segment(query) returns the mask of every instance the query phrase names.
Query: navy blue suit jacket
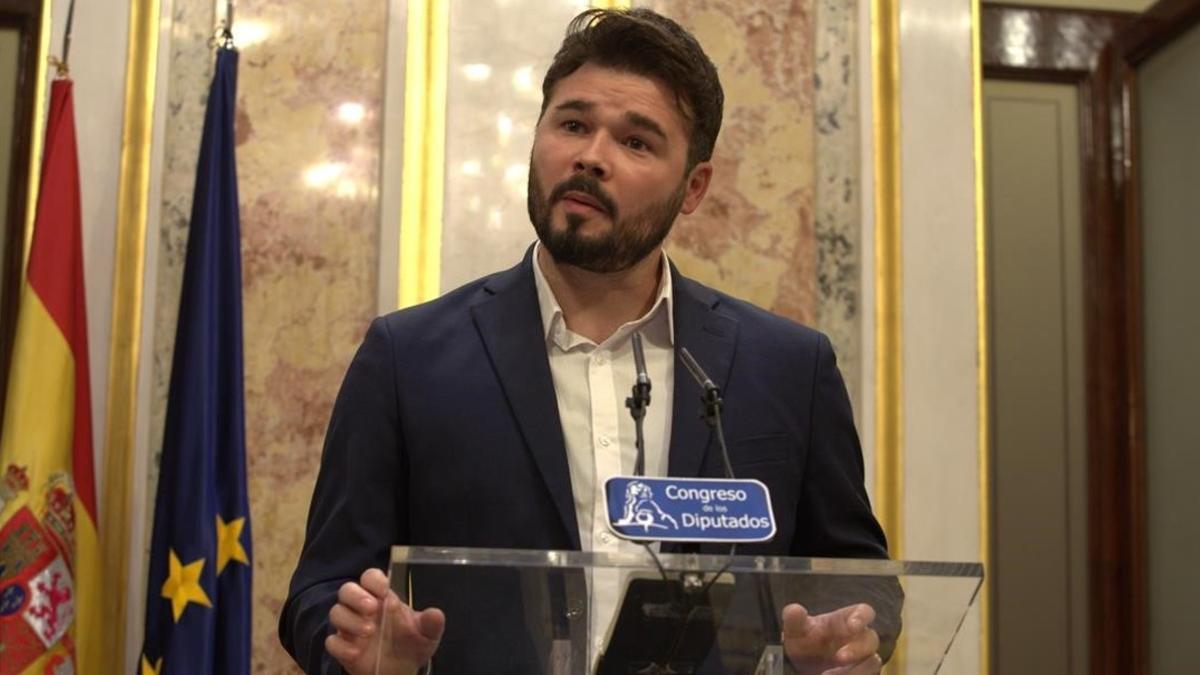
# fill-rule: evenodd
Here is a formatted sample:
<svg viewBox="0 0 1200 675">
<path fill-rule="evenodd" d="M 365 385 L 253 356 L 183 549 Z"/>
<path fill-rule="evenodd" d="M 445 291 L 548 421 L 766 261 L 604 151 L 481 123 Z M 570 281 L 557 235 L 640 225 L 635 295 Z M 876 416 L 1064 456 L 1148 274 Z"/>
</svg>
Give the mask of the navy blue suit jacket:
<svg viewBox="0 0 1200 675">
<path fill-rule="evenodd" d="M 371 567 L 387 568 L 390 546 L 397 544 L 540 549 L 581 548 L 567 460 L 529 252 L 517 266 L 470 283 L 431 302 L 375 319 L 351 365 L 334 407 L 307 524 L 306 539 L 279 624 L 283 645 L 309 673 L 335 670 L 322 645 L 330 630 L 327 617 L 339 586 Z M 740 553 L 800 556 L 886 558 L 886 539 L 871 511 L 863 483 L 863 462 L 849 400 L 826 336 L 692 281 L 672 269 L 676 347 L 686 347 L 724 392 L 723 421 L 735 475 L 760 480 L 769 487 L 778 525 L 774 541 L 739 548 Z M 670 475 L 720 477 L 724 473 L 715 441 L 700 417 L 700 389 L 677 359 L 668 464 Z M 448 613 L 447 635 L 470 619 Z"/>
</svg>

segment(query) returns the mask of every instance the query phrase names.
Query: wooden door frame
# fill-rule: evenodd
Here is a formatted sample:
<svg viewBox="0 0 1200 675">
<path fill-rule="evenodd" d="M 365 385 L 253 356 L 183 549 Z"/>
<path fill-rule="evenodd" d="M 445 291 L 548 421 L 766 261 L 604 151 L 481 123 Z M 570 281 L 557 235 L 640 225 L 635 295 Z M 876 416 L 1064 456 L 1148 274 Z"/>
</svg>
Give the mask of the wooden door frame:
<svg viewBox="0 0 1200 675">
<path fill-rule="evenodd" d="M 985 78 L 1068 84 L 1077 87 L 1079 96 L 1083 232 L 1087 458 L 1089 646 L 1090 672 L 1105 675 L 1143 675 L 1146 658 L 1145 588 L 1143 457 L 1130 432 L 1141 420 L 1129 405 L 1134 373 L 1126 289 L 1127 267 L 1124 221 L 1117 206 L 1114 157 L 1112 94 L 1114 83 L 1110 44 L 1136 21 L 1135 14 L 985 3 L 981 13 L 982 58 Z"/>
<path fill-rule="evenodd" d="M 1101 249 L 1102 276 L 1097 281 L 1103 285 L 1097 299 L 1106 330 L 1096 331 L 1102 363 L 1116 366 L 1102 375 L 1097 414 L 1110 416 L 1115 422 L 1102 431 L 1113 434 L 1104 440 L 1106 447 L 1095 472 L 1102 495 L 1118 495 L 1110 504 L 1099 506 L 1101 518 L 1088 527 L 1100 546 L 1092 545 L 1108 577 L 1098 581 L 1114 585 L 1104 590 L 1105 610 L 1130 612 L 1137 630 L 1126 651 L 1109 644 L 1105 650 L 1129 666 L 1103 672 L 1149 673 L 1148 624 L 1146 423 L 1143 315 L 1142 238 L 1143 229 L 1140 184 L 1141 151 L 1138 136 L 1137 68 L 1177 37 L 1200 23 L 1200 0 L 1160 0 L 1115 35 L 1104 56 L 1108 64 L 1108 106 L 1112 126 L 1109 138 L 1110 188 L 1107 193 L 1108 206 L 1116 217 Z M 1120 620 L 1109 615 L 1106 636 L 1110 643 L 1121 645 Z"/>
<path fill-rule="evenodd" d="M 1200 21 L 1200 0 L 1161 0 L 1141 15 L 984 3 L 981 28 L 984 77 L 1072 84 L 1079 87 L 1084 174 L 1084 260 L 1088 455 L 1089 649 L 1092 673 L 1100 675 L 1145 675 L 1149 668 L 1147 614 L 1146 458 L 1142 319 L 1141 230 L 1137 128 L 1137 66 Z"/>
<path fill-rule="evenodd" d="M 0 297 L 0 412 L 4 409 L 8 377 L 22 283 L 29 184 L 30 159 L 38 71 L 38 49 L 41 30 L 43 0 L 0 0 L 0 25 L 19 30 L 18 60 L 20 64 L 16 94 L 16 109 L 13 114 L 12 160 L 8 194 L 8 205 L 5 214 L 8 225 L 0 234 L 5 240 L 4 254 L 0 259 L 0 275 L 3 281 Z"/>
</svg>

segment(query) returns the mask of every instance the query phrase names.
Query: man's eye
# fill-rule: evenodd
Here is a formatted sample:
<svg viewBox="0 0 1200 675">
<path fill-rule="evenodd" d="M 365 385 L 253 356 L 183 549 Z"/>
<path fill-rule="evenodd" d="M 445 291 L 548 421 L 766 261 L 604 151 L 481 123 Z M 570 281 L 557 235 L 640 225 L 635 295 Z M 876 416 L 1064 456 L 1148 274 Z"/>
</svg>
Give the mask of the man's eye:
<svg viewBox="0 0 1200 675">
<path fill-rule="evenodd" d="M 625 142 L 630 149 L 641 151 L 649 149 L 649 145 L 641 139 L 637 137 L 632 137 Z"/>
<path fill-rule="evenodd" d="M 585 126 L 580 122 L 576 120 L 568 120 L 562 123 L 562 127 L 565 131 L 573 133 L 583 132 Z"/>
</svg>

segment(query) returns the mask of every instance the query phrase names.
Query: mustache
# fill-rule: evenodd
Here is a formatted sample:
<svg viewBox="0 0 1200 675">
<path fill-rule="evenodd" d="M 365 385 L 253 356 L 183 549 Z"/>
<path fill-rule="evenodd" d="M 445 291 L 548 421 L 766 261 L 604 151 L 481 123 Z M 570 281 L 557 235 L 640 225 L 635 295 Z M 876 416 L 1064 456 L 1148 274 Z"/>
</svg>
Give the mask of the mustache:
<svg viewBox="0 0 1200 675">
<path fill-rule="evenodd" d="M 569 192 L 578 192 L 587 195 L 597 200 L 609 215 L 615 217 L 617 211 L 615 202 L 601 186 L 595 178 L 587 174 L 577 174 L 555 186 L 546 204 L 551 205 L 559 201 Z"/>
</svg>

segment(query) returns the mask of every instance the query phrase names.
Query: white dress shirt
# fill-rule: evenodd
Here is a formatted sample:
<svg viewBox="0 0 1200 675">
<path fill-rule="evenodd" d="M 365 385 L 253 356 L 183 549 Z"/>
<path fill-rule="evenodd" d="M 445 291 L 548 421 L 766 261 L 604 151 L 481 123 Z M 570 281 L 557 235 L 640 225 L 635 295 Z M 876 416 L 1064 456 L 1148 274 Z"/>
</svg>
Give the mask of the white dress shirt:
<svg viewBox="0 0 1200 675">
<path fill-rule="evenodd" d="M 560 306 L 539 265 L 540 241 L 534 251 L 534 273 L 548 356 L 565 444 L 582 550 L 600 552 L 637 552 L 642 546 L 613 536 L 607 527 L 603 489 L 605 479 L 615 475 L 632 475 L 636 461 L 635 424 L 625 403 L 637 378 L 631 339 L 633 332 L 642 332 L 647 372 L 652 383 L 651 402 L 643 422 L 645 445 L 645 475 L 667 476 L 674 375 L 672 285 L 668 260 L 664 251 L 656 300 L 643 316 L 620 327 L 600 345 L 568 329 Z M 619 575 L 597 573 L 589 582 L 591 658 L 593 665 L 614 615 L 622 581 Z"/>
</svg>

